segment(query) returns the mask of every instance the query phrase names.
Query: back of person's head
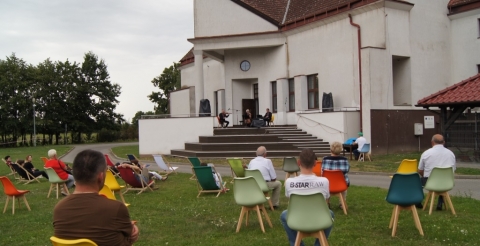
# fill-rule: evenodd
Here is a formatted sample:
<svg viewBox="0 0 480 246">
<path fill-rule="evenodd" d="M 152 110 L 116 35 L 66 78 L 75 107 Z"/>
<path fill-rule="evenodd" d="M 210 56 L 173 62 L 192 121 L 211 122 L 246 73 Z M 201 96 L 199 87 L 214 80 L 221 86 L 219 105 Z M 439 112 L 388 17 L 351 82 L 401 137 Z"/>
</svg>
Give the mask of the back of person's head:
<svg viewBox="0 0 480 246">
<path fill-rule="evenodd" d="M 265 155 L 267 151 L 265 147 L 263 146 L 261 146 L 257 148 L 256 155 L 259 156 L 263 156 Z"/>
<path fill-rule="evenodd" d="M 316 162 L 316 156 L 314 152 L 310 149 L 303 149 L 300 154 L 299 157 L 301 166 L 307 169 L 311 169 L 315 166 Z"/>
<path fill-rule="evenodd" d="M 17 160 L 16 163 L 20 165 L 22 165 L 26 162 L 23 160 Z"/>
<path fill-rule="evenodd" d="M 339 155 L 342 151 L 343 149 L 343 145 L 339 142 L 333 142 L 330 147 L 330 149 L 331 153 L 335 155 Z"/>
<path fill-rule="evenodd" d="M 55 149 L 50 149 L 48 152 L 48 157 L 51 158 L 52 158 L 57 155 L 57 153 Z"/>
<path fill-rule="evenodd" d="M 90 184 L 96 182 L 97 175 L 101 172 L 106 172 L 107 166 L 106 161 L 104 155 L 100 152 L 93 150 L 84 150 L 78 153 L 73 162 L 73 174 L 75 181 L 80 184 Z"/>
<path fill-rule="evenodd" d="M 432 138 L 431 142 L 432 141 L 435 144 L 444 144 L 444 137 L 440 134 L 435 134 Z"/>
</svg>

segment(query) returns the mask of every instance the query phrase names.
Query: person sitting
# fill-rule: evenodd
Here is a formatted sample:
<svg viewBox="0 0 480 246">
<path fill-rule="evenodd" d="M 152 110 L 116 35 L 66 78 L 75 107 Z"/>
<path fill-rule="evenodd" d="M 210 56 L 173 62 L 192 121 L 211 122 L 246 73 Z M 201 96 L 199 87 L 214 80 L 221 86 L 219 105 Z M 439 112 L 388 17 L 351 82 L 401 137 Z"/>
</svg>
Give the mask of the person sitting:
<svg viewBox="0 0 480 246">
<path fill-rule="evenodd" d="M 264 122 L 265 120 L 265 125 L 268 126 L 270 124 L 272 116 L 272 114 L 269 109 L 270 108 L 266 108 L 266 112 L 264 116 L 263 115 Z"/>
<path fill-rule="evenodd" d="M 21 160 L 17 161 L 18 164 L 22 165 L 25 170 L 35 177 L 42 176 L 48 179 L 48 176 L 45 171 L 42 171 L 35 168 L 34 167 L 32 163 L 32 156 L 30 155 L 28 155 L 25 161 Z"/>
<path fill-rule="evenodd" d="M 276 173 L 271 160 L 267 158 L 267 150 L 263 145 L 257 148 L 256 155 L 258 156 L 249 162 L 248 169 L 259 170 L 267 183 L 267 185 L 272 191 L 271 201 L 274 209 L 278 208 L 280 201 L 280 194 L 282 186 L 281 182 L 277 180 Z"/>
<path fill-rule="evenodd" d="M 330 147 L 331 156 L 325 156 L 322 161 L 322 173 L 323 175 L 323 170 L 339 170 L 343 172 L 348 188 L 350 184 L 349 178 L 347 173 L 349 172 L 350 166 L 346 157 L 340 155 L 343 149 L 343 145 L 339 142 L 333 142 Z M 341 193 L 346 201 L 347 190 Z"/>
<path fill-rule="evenodd" d="M 246 112 L 243 117 L 244 121 L 244 123 L 245 125 L 250 127 L 252 122 L 252 116 L 249 109 L 247 109 Z"/>
<path fill-rule="evenodd" d="M 213 171 L 213 168 L 212 170 L 212 174 L 215 180 L 216 184 L 219 189 L 221 189 L 221 184 L 223 184 L 223 192 L 229 191 L 229 189 L 225 188 L 225 183 L 223 181 L 220 173 Z M 213 164 L 201 163 L 201 166 L 209 166 L 214 167 Z"/>
<path fill-rule="evenodd" d="M 148 173 L 149 179 L 152 179 L 152 177 L 159 180 L 164 181 L 169 177 L 167 175 L 164 177 L 163 177 L 159 174 L 157 172 L 148 170 L 149 164 L 146 165 L 139 162 L 139 161 L 135 159 L 131 161 L 133 165 L 134 165 L 139 168 L 142 173 L 145 169 L 145 173 Z"/>
<path fill-rule="evenodd" d="M 357 146 L 357 148 L 353 150 L 353 152 L 355 156 L 355 160 L 357 160 L 359 159 L 360 151 L 363 147 L 363 146 L 367 141 L 366 142 L 366 138 L 363 137 L 363 133 L 361 132 L 358 133 L 359 137 L 355 140 L 356 141 L 352 144 Z"/>
<path fill-rule="evenodd" d="M 73 186 L 75 182 L 74 177 L 67 169 L 67 165 L 63 162 L 62 161 L 57 159 L 57 153 L 55 149 L 50 149 L 48 152 L 48 156 L 50 159 L 46 162 L 45 167 L 46 168 L 51 168 L 56 172 L 60 179 L 65 180 L 66 182 L 67 188 L 69 189 Z M 67 194 L 62 191 L 62 195 L 66 196 Z"/>
<path fill-rule="evenodd" d="M 56 205 L 53 212 L 53 218 L 54 236 L 63 239 L 72 240 L 74 239 L 87 238 L 93 241 L 99 246 L 116 245 L 122 246 L 131 245 L 138 240 L 139 231 L 134 221 L 130 221 L 130 216 L 127 207 L 121 202 L 108 199 L 97 193 L 103 188 L 107 169 L 105 158 L 102 153 L 92 150 L 85 150 L 78 153 L 73 162 L 73 174 L 76 181 L 75 191 Z"/>
<path fill-rule="evenodd" d="M 229 121 L 226 121 L 226 118 L 230 116 L 229 115 L 223 108 L 222 111 L 219 115 L 219 121 L 223 129 L 225 127 L 225 128 L 228 127 L 229 123 Z M 225 126 L 224 125 L 225 123 Z"/>
<path fill-rule="evenodd" d="M 4 159 L 6 163 L 6 165 L 10 168 L 11 168 L 12 160 L 11 162 L 11 158 L 8 154 L 7 157 L 6 155 Z"/>
</svg>

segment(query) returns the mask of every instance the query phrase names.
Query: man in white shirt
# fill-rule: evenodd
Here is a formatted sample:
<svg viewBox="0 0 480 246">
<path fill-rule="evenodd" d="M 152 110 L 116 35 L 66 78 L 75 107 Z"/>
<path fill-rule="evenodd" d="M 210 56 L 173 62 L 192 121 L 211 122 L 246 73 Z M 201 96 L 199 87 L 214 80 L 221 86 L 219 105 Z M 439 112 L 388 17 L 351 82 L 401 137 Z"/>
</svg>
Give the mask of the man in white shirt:
<svg viewBox="0 0 480 246">
<path fill-rule="evenodd" d="M 355 156 L 355 160 L 358 160 L 360 153 L 359 151 L 363 148 L 364 144 L 368 141 L 363 137 L 363 133 L 361 132 L 358 133 L 359 136 L 355 141 L 353 144 L 354 145 L 358 145 L 357 149 L 353 150 L 353 152 Z"/>
<path fill-rule="evenodd" d="M 454 172 L 456 168 L 456 161 L 454 153 L 450 150 L 444 147 L 444 138 L 441 134 L 437 134 L 433 136 L 431 141 L 432 147 L 424 152 L 421 156 L 418 168 L 418 172 L 422 177 L 422 184 L 425 185 L 434 167 L 453 167 Z M 443 201 L 443 197 L 439 195 L 437 206 L 437 210 L 442 210 Z M 417 208 L 421 208 L 424 207 L 420 204 L 417 204 Z"/>
<path fill-rule="evenodd" d="M 317 177 L 312 170 L 316 162 L 316 158 L 315 154 L 312 150 L 308 149 L 304 149 L 300 154 L 300 175 L 292 178 L 288 178 L 285 182 L 285 192 L 287 197 L 290 197 L 291 194 L 307 194 L 322 193 L 324 197 L 328 200 L 330 196 L 329 189 L 329 183 L 328 179 L 321 177 Z M 287 215 L 287 210 L 282 212 L 280 219 L 283 226 L 287 234 L 288 239 L 291 246 L 295 245 L 296 237 L 298 232 L 289 228 L 286 221 Z M 333 226 L 325 230 L 325 234 L 328 239 Z M 320 245 L 318 238 L 315 242 L 315 245 Z M 333 212 L 330 210 L 331 216 L 333 221 L 334 216 Z M 303 242 L 300 244 L 303 245 Z"/>
<path fill-rule="evenodd" d="M 267 186 L 271 189 L 273 189 L 271 198 L 274 209 L 277 209 L 279 205 L 279 198 L 282 185 L 281 182 L 276 180 L 276 173 L 271 160 L 266 158 L 267 154 L 267 150 L 264 146 L 260 146 L 256 152 L 257 157 L 251 160 L 248 166 L 248 169 L 257 170 L 261 172 L 263 177 L 267 183 Z"/>
</svg>

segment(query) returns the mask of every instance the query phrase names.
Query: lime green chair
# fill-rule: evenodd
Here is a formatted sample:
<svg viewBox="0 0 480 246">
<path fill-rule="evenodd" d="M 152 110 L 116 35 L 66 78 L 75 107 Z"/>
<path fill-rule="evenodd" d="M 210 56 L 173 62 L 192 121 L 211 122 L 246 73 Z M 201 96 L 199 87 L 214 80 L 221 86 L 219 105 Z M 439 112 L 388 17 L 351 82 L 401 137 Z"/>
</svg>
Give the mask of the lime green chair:
<svg viewBox="0 0 480 246">
<path fill-rule="evenodd" d="M 96 246 L 98 245 L 94 242 L 88 239 L 79 239 L 71 240 L 61 239 L 54 236 L 53 235 L 50 239 L 53 245 L 54 246 Z"/>
<path fill-rule="evenodd" d="M 451 199 L 449 195 L 448 191 L 452 190 L 454 186 L 454 174 L 453 167 L 442 168 L 434 167 L 426 183 L 424 188 L 429 191 L 425 202 L 424 211 L 427 206 L 429 198 L 431 199 L 429 212 L 429 216 L 432 212 L 435 195 L 440 195 L 444 197 L 446 208 L 450 207 L 450 209 L 453 215 L 456 215 Z"/>
<path fill-rule="evenodd" d="M 254 210 L 256 211 L 262 232 L 265 233 L 265 230 L 260 210 L 261 210 L 271 229 L 273 226 L 263 204 L 266 202 L 266 199 L 256 180 L 252 177 L 245 177 L 243 178 L 234 178 L 234 198 L 236 203 L 242 207 L 236 230 L 237 234 L 239 232 L 242 224 L 243 219 L 246 215 L 245 225 L 248 226 L 248 217 L 249 211 Z"/>
<path fill-rule="evenodd" d="M 333 225 L 332 217 L 324 197 L 321 193 L 316 193 L 308 195 L 291 194 L 287 214 L 287 224 L 289 228 L 297 231 L 297 236 L 295 245 L 300 245 L 304 237 L 313 237 L 317 238 L 322 246 L 329 245 L 326 237 L 324 231 Z"/>
<path fill-rule="evenodd" d="M 69 193 L 66 183 L 66 180 L 61 179 L 55 171 L 54 169 L 50 168 L 45 168 L 45 172 L 46 172 L 49 178 L 49 181 L 51 184 L 47 197 L 48 199 L 50 195 L 53 187 L 55 186 L 56 188 L 56 197 L 58 200 L 59 194 L 59 186 L 62 185 L 62 188 L 65 190 L 66 194 L 70 194 Z"/>
<path fill-rule="evenodd" d="M 193 167 L 197 167 L 201 166 L 201 162 L 200 162 L 199 158 L 195 157 L 188 157 L 188 159 L 192 166 L 193 169 Z M 196 178 L 195 174 L 192 168 L 192 172 L 193 174 L 191 178 L 190 176 L 190 180 L 195 180 Z"/>
<path fill-rule="evenodd" d="M 283 169 L 286 173 L 286 175 L 285 180 L 289 178 L 293 173 L 295 177 L 296 175 L 297 177 L 297 172 L 301 171 L 300 170 L 297 161 L 295 157 L 285 157 L 283 160 Z"/>
<path fill-rule="evenodd" d="M 241 158 L 227 158 L 227 160 L 231 168 L 232 176 L 232 182 L 230 183 L 233 183 L 233 178 L 236 177 L 245 177 L 245 173 L 243 165 L 243 159 Z"/>
<path fill-rule="evenodd" d="M 270 192 L 270 189 L 267 184 L 260 171 L 258 170 L 245 169 L 245 177 L 252 177 L 257 181 L 258 185 L 264 194 L 265 196 L 268 201 L 270 208 L 272 211 L 274 210 L 273 205 L 268 193 Z"/>
<path fill-rule="evenodd" d="M 217 198 L 225 189 L 222 183 L 220 181 L 220 187 L 217 186 L 215 178 L 213 177 L 213 173 L 217 173 L 214 167 L 206 166 L 199 166 L 197 167 L 193 167 L 194 173 L 196 175 L 197 179 L 197 185 L 199 193 L 198 192 L 197 199 L 201 194 L 206 193 L 217 193 Z"/>
</svg>

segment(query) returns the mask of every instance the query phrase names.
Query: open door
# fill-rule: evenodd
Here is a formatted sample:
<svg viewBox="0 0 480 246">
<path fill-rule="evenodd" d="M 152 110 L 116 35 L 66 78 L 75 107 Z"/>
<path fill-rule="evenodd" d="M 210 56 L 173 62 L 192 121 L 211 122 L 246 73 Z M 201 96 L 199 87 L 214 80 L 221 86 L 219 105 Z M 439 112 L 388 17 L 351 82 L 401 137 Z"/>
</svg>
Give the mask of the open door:
<svg viewBox="0 0 480 246">
<path fill-rule="evenodd" d="M 257 114 L 256 109 L 256 103 L 255 99 L 242 99 L 242 116 L 244 115 L 246 110 L 249 109 L 251 113 L 253 118 L 255 118 Z"/>
</svg>

